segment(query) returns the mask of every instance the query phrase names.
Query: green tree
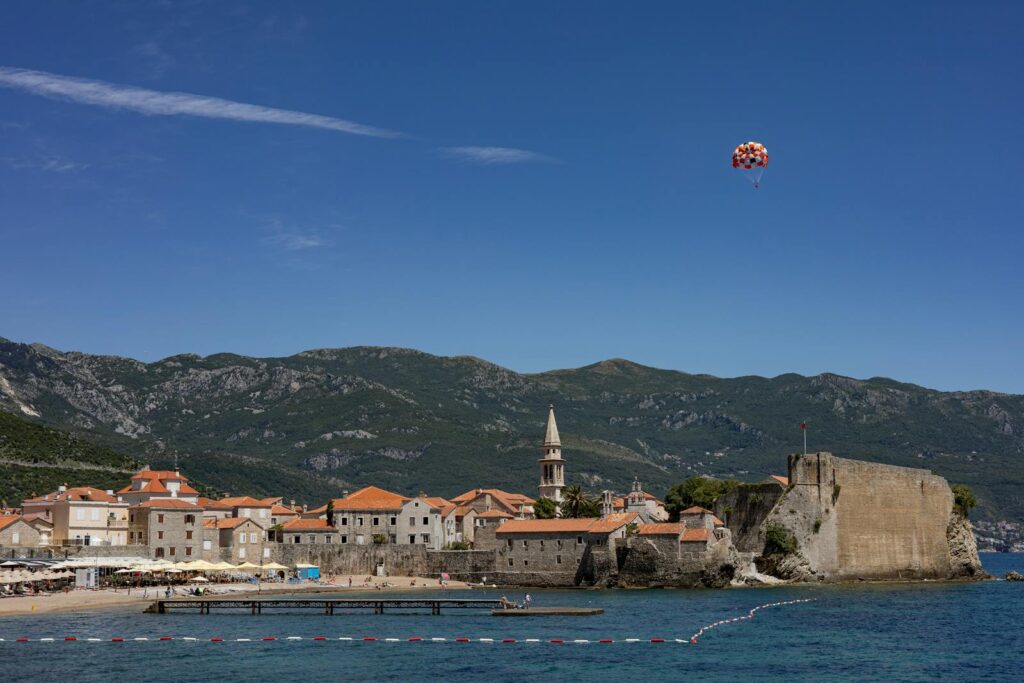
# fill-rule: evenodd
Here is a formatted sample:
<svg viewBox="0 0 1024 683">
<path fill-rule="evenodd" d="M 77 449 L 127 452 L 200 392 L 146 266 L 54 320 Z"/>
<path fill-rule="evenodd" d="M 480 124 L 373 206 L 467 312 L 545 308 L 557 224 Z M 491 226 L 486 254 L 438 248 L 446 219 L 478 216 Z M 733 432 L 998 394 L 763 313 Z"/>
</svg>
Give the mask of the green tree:
<svg viewBox="0 0 1024 683">
<path fill-rule="evenodd" d="M 971 509 L 977 505 L 977 499 L 969 487 L 963 484 L 954 484 L 950 487 L 954 495 L 954 509 L 966 518 Z"/>
<path fill-rule="evenodd" d="M 670 515 L 671 521 L 678 521 L 680 512 L 685 509 L 692 506 L 698 506 L 710 509 L 718 497 L 740 484 L 735 480 L 722 480 L 699 476 L 690 478 L 671 487 L 665 497 L 665 506 Z"/>
<path fill-rule="evenodd" d="M 579 485 L 571 485 L 564 488 L 562 492 L 563 498 L 560 507 L 561 516 L 565 518 L 587 518 L 600 516 L 600 505 L 598 500 L 587 495 Z"/>
<path fill-rule="evenodd" d="M 334 527 L 334 506 L 333 499 L 328 501 L 326 508 L 326 522 L 329 527 Z"/>
<path fill-rule="evenodd" d="M 779 524 L 770 524 L 766 530 L 766 540 L 764 549 L 762 554 L 765 556 L 783 556 L 788 555 L 796 551 L 798 545 L 795 537 L 791 534 L 787 528 Z"/>
<path fill-rule="evenodd" d="M 545 497 L 541 497 L 534 503 L 534 516 L 538 519 L 550 519 L 556 517 L 558 509 L 554 500 Z"/>
</svg>

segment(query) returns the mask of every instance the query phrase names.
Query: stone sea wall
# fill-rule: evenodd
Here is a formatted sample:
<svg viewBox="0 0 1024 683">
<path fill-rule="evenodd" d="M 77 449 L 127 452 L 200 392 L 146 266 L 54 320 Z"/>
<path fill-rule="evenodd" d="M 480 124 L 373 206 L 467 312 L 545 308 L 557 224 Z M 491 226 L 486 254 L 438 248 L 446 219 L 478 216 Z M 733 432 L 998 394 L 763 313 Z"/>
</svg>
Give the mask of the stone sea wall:
<svg viewBox="0 0 1024 683">
<path fill-rule="evenodd" d="M 839 458 L 827 453 L 789 456 L 790 484 L 762 525 L 762 531 L 773 525 L 786 529 L 797 542 L 797 552 L 776 565 L 787 578 L 833 581 L 862 580 L 939 579 L 983 575 L 975 547 L 962 541 L 964 536 L 970 536 L 969 527 L 953 510 L 954 497 L 946 480 L 928 471 Z"/>
</svg>

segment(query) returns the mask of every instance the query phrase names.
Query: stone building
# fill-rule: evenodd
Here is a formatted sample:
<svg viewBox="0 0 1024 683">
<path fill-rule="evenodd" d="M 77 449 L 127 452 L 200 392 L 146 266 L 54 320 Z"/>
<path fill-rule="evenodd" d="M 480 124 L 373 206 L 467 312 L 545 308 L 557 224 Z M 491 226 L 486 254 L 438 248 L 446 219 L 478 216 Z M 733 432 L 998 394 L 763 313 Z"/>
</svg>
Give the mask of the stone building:
<svg viewBox="0 0 1024 683">
<path fill-rule="evenodd" d="M 423 545 L 432 550 L 440 550 L 446 543 L 445 513 L 452 504 L 446 500 L 420 495 L 404 503 L 399 512 L 396 530 L 397 543 L 412 545 Z"/>
<path fill-rule="evenodd" d="M 48 522 L 42 519 L 39 526 L 31 524 L 20 515 L 5 515 L 0 517 L 0 546 L 33 547 L 49 544 Z M 40 526 L 47 531 L 44 535 L 40 533 Z"/>
<path fill-rule="evenodd" d="M 347 541 L 357 545 L 399 543 L 399 527 L 398 522 L 403 506 L 411 499 L 375 486 L 368 486 L 353 493 L 331 501 L 332 505 L 333 524 Z M 302 516 L 327 519 L 328 505 L 309 511 Z"/>
<path fill-rule="evenodd" d="M 474 510 L 479 513 L 497 510 L 504 512 L 517 519 L 525 519 L 533 516 L 533 507 L 535 500 L 521 493 L 512 493 L 496 488 L 479 488 L 473 489 L 451 499 L 452 503 L 463 508 Z"/>
<path fill-rule="evenodd" d="M 182 499 L 171 498 L 161 499 L 157 498 L 143 501 L 129 508 L 129 526 L 128 537 L 129 543 L 148 546 L 153 557 L 174 560 L 199 559 L 199 551 L 203 538 L 203 523 L 202 508 L 195 504 Z"/>
<path fill-rule="evenodd" d="M 280 526 L 279 542 L 287 544 L 306 544 L 315 545 L 347 543 L 346 537 L 343 542 L 336 527 L 330 526 L 325 519 L 300 519 L 296 518 L 283 522 Z"/>
<path fill-rule="evenodd" d="M 662 501 L 655 496 L 644 491 L 639 480 L 635 477 L 630 491 L 626 496 L 612 499 L 612 510 L 616 512 L 634 512 L 638 514 L 640 523 L 655 523 L 669 520 L 669 516 Z"/>
<path fill-rule="evenodd" d="M 123 500 L 132 505 L 154 499 L 166 498 L 181 499 L 194 504 L 198 503 L 199 492 L 189 485 L 187 477 L 183 476 L 179 471 L 151 470 L 147 467 L 139 471 L 131 477 L 129 485 L 118 491 L 117 495 Z"/>
<path fill-rule="evenodd" d="M 223 560 L 234 563 L 249 562 L 257 564 L 270 559 L 271 552 L 265 540 L 266 530 L 251 518 L 239 517 L 223 519 L 207 519 L 202 521 L 203 533 L 203 560 Z"/>
<path fill-rule="evenodd" d="M 472 546 L 473 550 L 494 550 L 497 546 L 497 540 L 496 533 L 500 526 L 513 518 L 508 513 L 498 510 L 492 510 L 475 515 L 473 525 Z"/>
<path fill-rule="evenodd" d="M 257 521 L 262 527 L 267 528 L 271 526 L 271 511 L 274 504 L 268 500 L 258 499 L 248 496 L 222 498 L 218 501 L 219 507 L 229 509 L 231 517 L 246 518 L 251 518 Z"/>
<path fill-rule="evenodd" d="M 617 545 L 625 539 L 628 526 L 636 519 L 636 513 L 617 513 L 605 518 L 524 520 L 510 520 L 498 527 L 495 533 L 497 540 L 497 571 L 511 572 L 518 571 L 533 573 L 541 572 L 570 573 L 575 574 L 586 556 L 596 550 L 604 554 L 614 554 Z"/>
</svg>

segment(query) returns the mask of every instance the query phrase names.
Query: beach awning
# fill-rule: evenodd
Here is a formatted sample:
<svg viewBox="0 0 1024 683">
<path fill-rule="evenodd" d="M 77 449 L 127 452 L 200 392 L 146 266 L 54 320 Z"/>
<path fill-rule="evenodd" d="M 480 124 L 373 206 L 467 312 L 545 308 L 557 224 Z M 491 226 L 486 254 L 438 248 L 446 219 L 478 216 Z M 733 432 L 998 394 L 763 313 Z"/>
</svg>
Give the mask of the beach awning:
<svg viewBox="0 0 1024 683">
<path fill-rule="evenodd" d="M 294 565 L 296 569 L 301 569 L 318 568 L 318 565 L 300 563 L 295 565 Z"/>
<path fill-rule="evenodd" d="M 210 581 L 206 578 L 201 576 L 192 577 L 191 582 L 205 583 Z"/>
<path fill-rule="evenodd" d="M 231 571 L 237 569 L 236 566 L 224 561 L 221 561 L 211 565 L 210 570 L 215 571 Z"/>
<path fill-rule="evenodd" d="M 151 570 L 145 569 L 129 568 L 125 568 L 112 572 L 115 574 L 133 574 L 152 573 Z"/>
<path fill-rule="evenodd" d="M 274 562 L 263 564 L 262 569 L 265 570 L 270 570 L 274 571 L 279 570 L 288 570 L 290 567 Z"/>
</svg>

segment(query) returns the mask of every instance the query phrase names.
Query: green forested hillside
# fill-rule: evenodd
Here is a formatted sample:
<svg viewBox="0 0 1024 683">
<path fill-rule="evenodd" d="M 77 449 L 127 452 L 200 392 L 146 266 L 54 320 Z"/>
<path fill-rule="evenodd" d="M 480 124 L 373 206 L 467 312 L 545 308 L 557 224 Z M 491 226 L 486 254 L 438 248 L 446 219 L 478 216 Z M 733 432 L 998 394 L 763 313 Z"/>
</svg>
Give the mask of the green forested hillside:
<svg viewBox="0 0 1024 683">
<path fill-rule="evenodd" d="M 535 492 L 539 443 L 549 402 L 556 406 L 570 481 L 592 489 L 625 490 L 635 475 L 657 494 L 692 474 L 710 474 L 750 480 L 785 471 L 785 454 L 801 449 L 800 421 L 809 423 L 809 446 L 844 456 L 930 469 L 955 482 L 968 483 L 979 495 L 981 517 L 1024 519 L 1024 397 L 983 391 L 940 392 L 883 378 L 859 380 L 835 375 L 721 378 L 646 367 L 620 359 L 579 368 L 525 375 L 470 357 L 438 357 L 407 349 L 359 348 L 314 350 L 283 358 L 253 358 L 229 354 L 176 356 L 152 363 L 54 350 L 43 346 L 0 341 L 0 407 L 41 423 L 82 432 L 117 449 L 166 467 L 176 455 L 185 472 L 227 492 L 283 495 L 310 503 L 369 482 L 409 493 L 455 494 L 473 486 L 491 486 Z"/>
</svg>

